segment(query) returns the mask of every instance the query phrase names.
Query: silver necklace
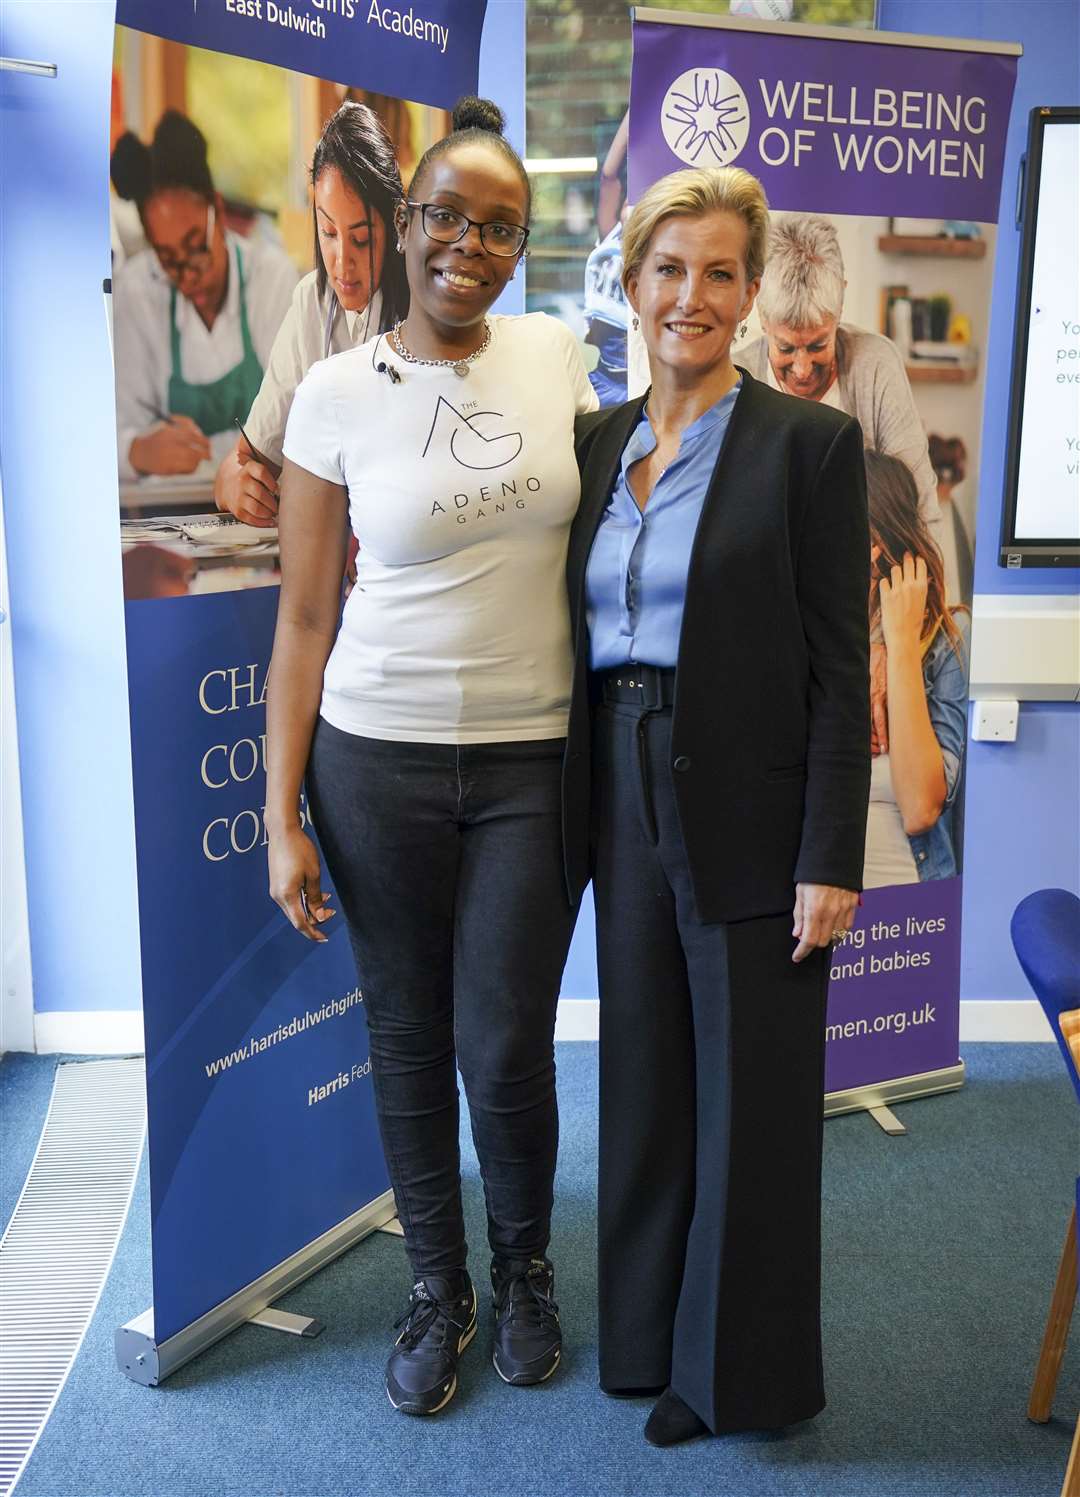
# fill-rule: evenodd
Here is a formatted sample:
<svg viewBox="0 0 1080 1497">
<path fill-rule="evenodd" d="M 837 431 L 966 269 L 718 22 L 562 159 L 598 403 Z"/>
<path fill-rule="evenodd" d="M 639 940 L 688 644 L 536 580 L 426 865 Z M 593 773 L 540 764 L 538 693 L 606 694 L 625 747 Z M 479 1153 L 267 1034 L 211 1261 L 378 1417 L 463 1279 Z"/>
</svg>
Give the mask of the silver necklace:
<svg viewBox="0 0 1080 1497">
<path fill-rule="evenodd" d="M 419 358 L 409 351 L 404 344 L 401 335 L 403 318 L 394 325 L 389 336 L 394 351 L 405 361 L 414 365 L 444 367 L 450 367 L 456 376 L 464 378 L 468 375 L 470 366 L 482 356 L 489 346 L 491 339 L 491 326 L 485 322 L 484 336 L 479 346 L 471 354 L 459 359 L 437 358 Z"/>
</svg>

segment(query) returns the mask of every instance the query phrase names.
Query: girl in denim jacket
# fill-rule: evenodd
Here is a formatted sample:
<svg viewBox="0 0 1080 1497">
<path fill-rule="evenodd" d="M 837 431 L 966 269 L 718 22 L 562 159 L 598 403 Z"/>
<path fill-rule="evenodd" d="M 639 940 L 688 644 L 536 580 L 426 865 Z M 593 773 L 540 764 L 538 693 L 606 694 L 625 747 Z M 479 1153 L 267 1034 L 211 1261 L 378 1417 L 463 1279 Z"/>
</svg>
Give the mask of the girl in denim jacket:
<svg viewBox="0 0 1080 1497">
<path fill-rule="evenodd" d="M 909 468 L 896 458 L 869 449 L 866 454 L 871 543 L 870 635 L 883 641 L 887 656 L 888 748 L 873 761 L 864 876 L 865 888 L 946 878 L 958 872 L 950 815 L 960 782 L 966 731 L 968 610 L 946 602 L 943 559 L 919 512 L 917 487 Z"/>
</svg>

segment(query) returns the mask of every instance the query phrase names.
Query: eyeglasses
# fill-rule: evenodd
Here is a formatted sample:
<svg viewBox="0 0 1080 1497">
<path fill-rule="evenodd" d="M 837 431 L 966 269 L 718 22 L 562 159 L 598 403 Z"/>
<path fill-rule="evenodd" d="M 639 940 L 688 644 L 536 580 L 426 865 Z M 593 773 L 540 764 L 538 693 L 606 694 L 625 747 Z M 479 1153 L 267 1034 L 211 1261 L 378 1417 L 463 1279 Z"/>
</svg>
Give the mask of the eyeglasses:
<svg viewBox="0 0 1080 1497">
<path fill-rule="evenodd" d="M 513 256 L 523 249 L 529 236 L 529 230 L 523 226 L 499 221 L 478 222 L 455 210 L 440 204 L 422 203 L 406 199 L 408 209 L 420 209 L 424 233 L 434 241 L 449 244 L 458 242 L 466 235 L 470 227 L 477 227 L 483 248 L 495 256 Z"/>
<path fill-rule="evenodd" d="M 154 249 L 161 268 L 170 279 L 179 282 L 189 273 L 198 279 L 202 277 L 209 265 L 212 258 L 215 227 L 215 211 L 213 202 L 207 202 L 207 223 L 203 245 L 180 259 L 167 250 Z"/>
</svg>

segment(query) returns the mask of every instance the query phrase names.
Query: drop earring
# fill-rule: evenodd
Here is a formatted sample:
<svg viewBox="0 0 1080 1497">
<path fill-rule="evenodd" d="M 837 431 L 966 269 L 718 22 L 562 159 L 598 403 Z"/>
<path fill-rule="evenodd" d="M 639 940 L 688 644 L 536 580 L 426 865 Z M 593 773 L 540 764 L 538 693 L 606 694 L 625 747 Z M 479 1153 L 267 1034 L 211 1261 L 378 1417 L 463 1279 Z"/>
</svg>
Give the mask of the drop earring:
<svg viewBox="0 0 1080 1497">
<path fill-rule="evenodd" d="M 631 324 L 634 333 L 640 330 L 640 321 L 638 315 L 632 315 Z"/>
<path fill-rule="evenodd" d="M 738 330 L 738 335 L 739 339 L 743 339 L 747 335 L 748 324 L 745 320 Z"/>
</svg>

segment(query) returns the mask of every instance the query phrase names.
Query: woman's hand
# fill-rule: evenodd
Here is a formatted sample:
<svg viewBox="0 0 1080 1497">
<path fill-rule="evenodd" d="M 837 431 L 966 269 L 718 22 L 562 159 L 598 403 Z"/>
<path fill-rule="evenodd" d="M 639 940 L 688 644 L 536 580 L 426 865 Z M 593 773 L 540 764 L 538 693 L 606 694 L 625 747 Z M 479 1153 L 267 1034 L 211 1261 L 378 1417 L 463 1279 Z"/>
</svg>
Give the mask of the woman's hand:
<svg viewBox="0 0 1080 1497">
<path fill-rule="evenodd" d="M 221 462 L 215 476 L 214 487 L 214 500 L 218 509 L 232 514 L 240 521 L 258 527 L 271 527 L 277 525 L 279 490 L 278 479 L 273 469 L 250 455 L 247 449 L 238 444 Z"/>
<path fill-rule="evenodd" d="M 128 600 L 181 596 L 187 595 L 196 574 L 196 566 L 193 560 L 168 549 L 148 542 L 140 542 L 122 554 L 123 596 Z"/>
<path fill-rule="evenodd" d="M 872 638 L 870 650 L 871 755 L 888 754 L 888 735 L 886 669 L 886 650 L 883 642 Z M 880 544 L 874 543 L 871 548 L 869 606 L 871 617 L 873 616 L 874 597 L 879 581 L 877 565 L 882 549 Z"/>
<path fill-rule="evenodd" d="M 314 842 L 297 826 L 270 836 L 268 852 L 271 896 L 283 911 L 294 928 L 313 941 L 326 942 L 328 938 L 319 928 L 337 912 L 327 907 L 328 893 L 322 890 L 319 858 Z"/>
<path fill-rule="evenodd" d="M 139 474 L 181 475 L 193 472 L 201 461 L 211 456 L 210 442 L 195 422 L 187 416 L 175 415 L 132 440 L 129 450 L 129 462 Z"/>
<path fill-rule="evenodd" d="M 926 563 L 922 557 L 916 558 L 906 551 L 902 566 L 893 565 L 890 578 L 882 578 L 879 585 L 882 628 L 887 652 L 891 655 L 896 651 L 919 649 L 926 607 L 928 580 Z"/>
<path fill-rule="evenodd" d="M 792 934 L 798 943 L 792 957 L 793 962 L 801 962 L 816 949 L 827 947 L 834 938 L 850 930 L 859 902 L 859 894 L 839 887 L 805 883 L 799 883 L 796 888 Z"/>
</svg>

